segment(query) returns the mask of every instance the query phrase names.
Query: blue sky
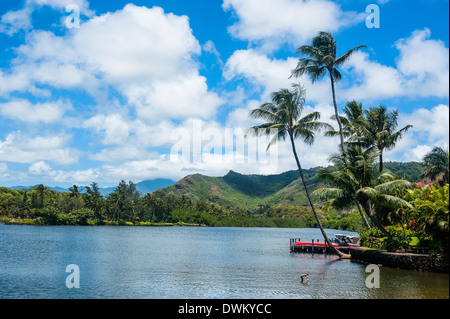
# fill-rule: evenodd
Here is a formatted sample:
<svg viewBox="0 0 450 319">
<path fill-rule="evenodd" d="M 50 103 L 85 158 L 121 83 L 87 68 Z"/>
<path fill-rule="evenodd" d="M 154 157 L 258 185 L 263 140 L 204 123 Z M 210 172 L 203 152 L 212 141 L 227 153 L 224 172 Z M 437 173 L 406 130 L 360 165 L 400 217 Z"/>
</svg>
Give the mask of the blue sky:
<svg viewBox="0 0 450 319">
<path fill-rule="evenodd" d="M 304 83 L 307 91 L 305 112 L 320 111 L 324 120 L 334 124 L 329 118 L 333 114 L 330 86 L 326 78 L 312 85 L 308 78 L 288 79 L 298 60 L 295 50 L 321 31 L 330 31 L 336 38 L 339 55 L 360 44 L 367 45 L 366 49 L 358 51 L 342 69 L 343 79 L 336 86 L 339 109 L 354 98 L 366 108 L 383 105 L 400 110 L 399 127 L 409 124 L 414 126 L 385 158 L 398 161 L 419 161 L 435 145 L 448 147 L 449 125 L 449 14 L 449 1 L 353 0 L 202 0 L 194 1 L 162 0 L 158 1 L 42 0 L 7 1 L 0 2 L 0 186 L 44 184 L 63 186 L 96 182 L 103 186 L 115 185 L 122 179 L 136 181 L 157 178 L 179 179 L 193 173 L 221 176 L 231 169 L 244 173 L 269 174 L 295 169 L 288 143 L 280 143 L 271 154 L 266 155 L 264 141 L 249 138 L 245 147 L 239 147 L 243 132 L 256 122 L 248 118 L 249 111 L 270 100 L 270 93 L 296 82 Z M 298 143 L 300 158 L 305 168 L 328 165 L 328 157 L 337 151 L 338 140 L 318 135 L 313 146 Z M 367 28 L 366 6 L 376 4 L 380 13 L 380 28 Z M 73 27 L 75 20 L 65 21 L 74 11 L 65 12 L 68 5 L 80 10 L 79 28 Z M 260 153 L 258 159 L 253 161 L 253 149 Z"/>
</svg>

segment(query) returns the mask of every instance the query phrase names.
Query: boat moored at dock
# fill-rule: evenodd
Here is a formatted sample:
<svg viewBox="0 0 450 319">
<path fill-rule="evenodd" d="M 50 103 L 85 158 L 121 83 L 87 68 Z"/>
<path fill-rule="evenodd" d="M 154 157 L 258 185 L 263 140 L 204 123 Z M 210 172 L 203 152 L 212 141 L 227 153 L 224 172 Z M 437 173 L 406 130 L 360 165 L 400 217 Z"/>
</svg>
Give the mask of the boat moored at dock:
<svg viewBox="0 0 450 319">
<path fill-rule="evenodd" d="M 313 238 L 311 241 L 303 241 L 299 238 L 290 238 L 290 250 L 293 252 L 306 252 L 315 253 L 313 252 L 322 253 L 331 252 L 333 251 L 330 247 L 327 242 L 320 242 L 319 238 L 315 241 Z M 359 247 L 359 237 L 355 236 L 351 236 L 342 234 L 336 234 L 335 237 L 331 241 L 333 246 L 342 251 L 348 251 L 350 247 Z"/>
</svg>

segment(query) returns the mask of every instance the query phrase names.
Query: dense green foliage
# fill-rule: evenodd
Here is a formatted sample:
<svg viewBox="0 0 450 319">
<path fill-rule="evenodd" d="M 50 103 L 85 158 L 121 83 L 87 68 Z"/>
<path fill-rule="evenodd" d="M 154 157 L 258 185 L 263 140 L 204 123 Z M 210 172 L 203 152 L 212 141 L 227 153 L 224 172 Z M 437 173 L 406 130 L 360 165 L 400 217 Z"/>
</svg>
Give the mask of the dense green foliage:
<svg viewBox="0 0 450 319">
<path fill-rule="evenodd" d="M 136 191 L 135 184 L 122 181 L 111 194 L 105 198 L 100 193 L 96 182 L 87 188 L 87 193 L 77 193 L 77 189 L 73 187 L 71 192 L 58 193 L 46 187 L 40 185 L 30 192 L 0 188 L 0 216 L 9 221 L 30 224 L 65 225 L 193 225 L 256 227 L 316 227 L 311 208 L 297 205 L 279 205 L 264 207 L 251 211 L 229 206 L 223 207 L 216 203 L 205 200 L 194 201 L 183 196 L 179 197 L 172 193 L 168 193 L 158 190 L 141 197 Z M 351 230 L 357 230 L 357 219 L 350 223 L 347 216 L 343 217 L 339 214 L 327 215 L 318 210 L 327 228 Z"/>
<path fill-rule="evenodd" d="M 38 185 L 26 190 L 16 190 L 0 187 L 0 216 L 19 222 L 33 224 L 37 223 L 70 225 L 83 224 L 113 225 L 130 223 L 136 225 L 151 225 L 163 223 L 179 224 L 201 224 L 211 226 L 297 227 L 317 227 L 311 209 L 307 207 L 297 171 L 290 171 L 282 174 L 269 176 L 253 175 L 243 175 L 232 171 L 224 177 L 211 177 L 200 175 L 193 175 L 185 178 L 173 186 L 141 196 L 137 192 L 134 183 L 122 181 L 111 194 L 105 197 L 101 193 L 96 182 L 86 188 L 86 192 L 78 194 L 72 187 L 72 192 L 59 193 L 48 187 Z M 364 228 L 359 212 L 355 209 L 344 211 L 330 210 L 326 212 L 319 210 L 321 220 L 325 228 L 348 230 L 359 232 Z M 386 167 L 411 181 L 419 181 L 421 163 L 404 163 L 386 162 Z M 313 190 L 324 183 L 317 176 L 319 168 L 303 170 L 307 181 Z M 409 216 L 396 212 L 385 214 L 386 224 L 407 223 Z M 336 166 L 329 166 L 327 170 L 336 171 Z M 215 185 L 215 193 L 211 190 Z"/>
<path fill-rule="evenodd" d="M 402 208 L 395 210 L 388 210 L 389 213 L 384 216 L 383 223 L 387 231 L 391 235 L 392 239 L 388 239 L 382 231 L 375 227 L 359 231 L 361 236 L 361 245 L 371 248 L 380 249 L 390 251 L 412 251 L 414 247 L 425 247 L 429 249 L 431 253 L 448 253 L 449 249 L 449 184 L 441 185 L 438 183 L 431 183 L 424 185 L 418 183 L 414 189 L 409 189 L 405 191 L 401 195 L 403 199 L 409 202 L 411 206 Z"/>
</svg>

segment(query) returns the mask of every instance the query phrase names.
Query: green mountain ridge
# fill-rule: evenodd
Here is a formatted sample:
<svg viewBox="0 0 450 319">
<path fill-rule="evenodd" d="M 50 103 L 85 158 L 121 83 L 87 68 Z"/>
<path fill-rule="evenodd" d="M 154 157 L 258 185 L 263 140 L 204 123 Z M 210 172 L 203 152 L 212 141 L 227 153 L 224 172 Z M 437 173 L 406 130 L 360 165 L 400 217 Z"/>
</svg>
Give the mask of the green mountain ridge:
<svg viewBox="0 0 450 319">
<path fill-rule="evenodd" d="M 232 207 L 245 209 L 254 212 L 261 208 L 265 208 L 280 205 L 295 205 L 308 206 L 307 197 L 297 170 L 294 170 L 275 175 L 246 175 L 231 171 L 223 177 L 214 177 L 198 174 L 189 175 L 183 178 L 173 185 L 159 190 L 168 194 L 173 194 L 179 197 L 183 196 L 187 199 L 194 201 L 208 201 L 216 203 L 224 207 Z M 419 175 L 422 170 L 422 164 L 415 162 L 400 163 L 398 162 L 385 162 L 385 168 L 390 170 L 396 174 L 401 178 L 417 183 L 420 179 Z M 324 183 L 316 177 L 320 167 L 303 170 L 306 180 L 311 192 Z M 333 169 L 332 165 L 328 169 Z"/>
</svg>

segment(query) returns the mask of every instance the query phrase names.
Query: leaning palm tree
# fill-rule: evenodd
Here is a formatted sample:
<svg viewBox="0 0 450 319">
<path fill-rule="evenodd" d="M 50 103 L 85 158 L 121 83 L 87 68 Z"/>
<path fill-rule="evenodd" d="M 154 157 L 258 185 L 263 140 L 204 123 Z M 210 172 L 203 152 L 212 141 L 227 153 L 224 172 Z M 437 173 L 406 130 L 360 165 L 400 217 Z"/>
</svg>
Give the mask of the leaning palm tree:
<svg viewBox="0 0 450 319">
<path fill-rule="evenodd" d="M 326 242 L 333 251 L 341 258 L 350 258 L 350 256 L 341 252 L 334 247 L 328 237 L 318 216 L 310 195 L 296 149 L 294 140 L 300 138 L 306 143 L 310 145 L 314 142 L 315 132 L 321 129 L 328 129 L 332 127 L 329 124 L 318 121 L 320 118 L 320 112 L 314 112 L 303 117 L 301 117 L 305 101 L 305 89 L 300 85 L 294 84 L 292 90 L 286 89 L 282 89 L 277 92 L 272 93 L 272 102 L 264 104 L 250 112 L 250 117 L 267 121 L 266 123 L 250 128 L 249 131 L 255 134 L 264 135 L 271 135 L 275 129 L 276 133 L 267 146 L 267 150 L 279 140 L 284 140 L 288 137 L 291 143 L 292 150 L 309 203 L 319 227 Z"/>
<path fill-rule="evenodd" d="M 427 153 L 424 158 L 423 165 L 424 163 L 425 168 L 421 175 L 421 178 L 429 178 L 433 180 L 442 175 L 444 184 L 449 182 L 449 151 L 437 146 L 433 148 L 431 152 Z"/>
<path fill-rule="evenodd" d="M 394 148 L 396 144 L 411 127 L 412 129 L 412 125 L 407 125 L 399 130 L 395 131 L 397 127 L 399 114 L 397 110 L 388 111 L 386 106 L 380 105 L 379 107 L 371 108 L 365 112 L 367 123 L 366 129 L 367 134 L 364 138 L 363 144 L 367 147 L 377 149 L 379 152 L 379 172 L 383 172 L 383 154 L 384 150 L 390 150 Z"/>
<path fill-rule="evenodd" d="M 297 54 L 301 54 L 307 56 L 306 58 L 300 58 L 297 66 L 292 72 L 291 76 L 298 77 L 307 74 L 313 83 L 325 76 L 328 71 L 329 77 L 330 77 L 335 117 L 338 124 L 342 151 L 344 150 L 344 137 L 342 125 L 340 119 L 336 100 L 335 87 L 335 83 L 343 77 L 337 68 L 341 66 L 348 61 L 354 52 L 367 46 L 363 45 L 360 45 L 348 51 L 343 55 L 337 59 L 337 46 L 334 37 L 328 32 L 323 31 L 318 33 L 318 35 L 312 39 L 312 44 L 302 46 L 297 50 Z"/>
</svg>

